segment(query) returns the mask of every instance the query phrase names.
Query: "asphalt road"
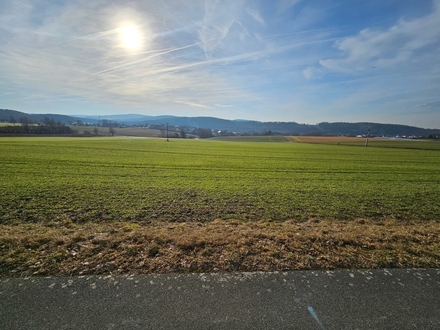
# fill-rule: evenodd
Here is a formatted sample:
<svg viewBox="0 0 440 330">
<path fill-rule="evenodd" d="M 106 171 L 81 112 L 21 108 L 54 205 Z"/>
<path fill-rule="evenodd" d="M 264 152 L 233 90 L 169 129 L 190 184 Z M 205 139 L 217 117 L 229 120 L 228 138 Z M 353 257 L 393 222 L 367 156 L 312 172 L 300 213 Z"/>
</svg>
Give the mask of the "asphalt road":
<svg viewBox="0 0 440 330">
<path fill-rule="evenodd" d="M 414 269 L 386 270 L 338 271 L 305 271 L 277 273 L 198 274 L 180 275 L 176 274 L 139 276 L 95 276 L 91 277 L 0 279 L 0 329 L 27 329 L 31 330 L 48 329 L 212 329 L 422 329 L 440 329 L 440 269 Z"/>
</svg>

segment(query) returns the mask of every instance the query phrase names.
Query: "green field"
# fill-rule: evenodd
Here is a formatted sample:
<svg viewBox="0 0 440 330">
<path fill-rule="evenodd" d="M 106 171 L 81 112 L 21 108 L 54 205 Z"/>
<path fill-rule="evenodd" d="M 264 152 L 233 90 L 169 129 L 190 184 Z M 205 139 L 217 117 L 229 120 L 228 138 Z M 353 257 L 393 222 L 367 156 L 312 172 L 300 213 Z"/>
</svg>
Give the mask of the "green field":
<svg viewBox="0 0 440 330">
<path fill-rule="evenodd" d="M 411 149 L 434 150 L 440 150 L 440 142 L 435 140 L 390 140 L 370 139 L 368 146 L 370 147 L 387 148 Z M 343 145 L 365 146 L 365 141 L 361 141 L 357 143 L 339 143 Z"/>
<path fill-rule="evenodd" d="M 222 137 L 215 137 L 210 140 L 226 141 L 231 142 L 231 141 L 242 142 L 286 142 L 290 141 L 283 136 L 226 136 Z"/>
<path fill-rule="evenodd" d="M 266 220 L 283 221 L 289 219 L 302 221 L 312 218 L 348 220 L 358 218 L 392 218 L 406 220 L 439 220 L 440 208 L 440 152 L 433 150 L 414 150 L 395 148 L 371 148 L 335 145 L 288 143 L 258 143 L 205 140 L 173 140 L 167 143 L 162 139 L 98 138 L 1 138 L 0 143 L 0 157 L 1 223 L 28 222 L 49 222 L 67 218 L 75 222 L 128 221 L 151 222 L 160 220 L 176 222 L 191 221 L 207 222 L 216 219 L 231 219 L 247 221 Z"/>
<path fill-rule="evenodd" d="M 216 140 L 153 139 L 149 138 L 91 137 L 85 138 L 0 138 L 0 276 L 122 274 L 185 272 L 282 271 L 301 269 L 373 268 L 394 267 L 440 267 L 440 170 L 440 151 L 431 150 L 290 142 L 276 143 L 273 138 L 259 137 L 228 141 Z"/>
</svg>

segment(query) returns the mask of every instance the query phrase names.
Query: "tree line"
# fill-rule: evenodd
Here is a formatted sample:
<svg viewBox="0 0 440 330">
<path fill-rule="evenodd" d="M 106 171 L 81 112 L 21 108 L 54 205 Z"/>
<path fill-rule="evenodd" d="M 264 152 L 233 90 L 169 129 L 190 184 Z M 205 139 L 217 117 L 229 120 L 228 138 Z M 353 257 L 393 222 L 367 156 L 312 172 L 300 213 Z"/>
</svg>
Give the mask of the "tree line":
<svg viewBox="0 0 440 330">
<path fill-rule="evenodd" d="M 59 135 L 74 134 L 74 131 L 69 127 L 58 121 L 45 117 L 42 122 L 35 123 L 27 117 L 24 116 L 19 118 L 18 123 L 21 125 L 16 125 L 17 121 L 12 115 L 9 121 L 12 125 L 0 126 L 0 134 L 26 134 L 49 135 L 53 135 L 51 134 Z"/>
</svg>

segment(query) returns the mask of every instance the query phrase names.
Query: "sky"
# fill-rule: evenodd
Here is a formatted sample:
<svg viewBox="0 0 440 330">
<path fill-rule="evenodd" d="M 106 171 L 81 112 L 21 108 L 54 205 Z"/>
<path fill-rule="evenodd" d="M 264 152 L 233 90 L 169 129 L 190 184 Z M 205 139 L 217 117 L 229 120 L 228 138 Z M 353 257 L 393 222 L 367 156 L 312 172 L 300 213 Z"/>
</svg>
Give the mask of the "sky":
<svg viewBox="0 0 440 330">
<path fill-rule="evenodd" d="M 309 124 L 324 122 L 374 122 L 400 124 L 429 128 L 440 128 L 440 0 L 161 0 L 0 0 L 0 108 L 33 113 L 54 113 L 72 115 L 142 114 L 147 115 L 208 116 L 230 119 L 247 119 L 265 121 L 290 121 Z"/>
</svg>

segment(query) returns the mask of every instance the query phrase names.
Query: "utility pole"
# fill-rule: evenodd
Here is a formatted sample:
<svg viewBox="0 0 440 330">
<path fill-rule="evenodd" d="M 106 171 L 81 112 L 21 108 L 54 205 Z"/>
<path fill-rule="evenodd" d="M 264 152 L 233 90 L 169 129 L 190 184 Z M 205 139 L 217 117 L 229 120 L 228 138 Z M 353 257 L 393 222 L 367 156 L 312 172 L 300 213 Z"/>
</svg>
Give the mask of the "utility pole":
<svg viewBox="0 0 440 330">
<path fill-rule="evenodd" d="M 370 128 L 368 128 L 366 140 L 365 146 L 368 146 L 369 137 L 370 133 Z"/>
<path fill-rule="evenodd" d="M 166 134 L 167 138 L 167 142 L 169 142 L 168 129 L 168 123 L 166 123 L 167 136 Z"/>
</svg>

